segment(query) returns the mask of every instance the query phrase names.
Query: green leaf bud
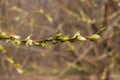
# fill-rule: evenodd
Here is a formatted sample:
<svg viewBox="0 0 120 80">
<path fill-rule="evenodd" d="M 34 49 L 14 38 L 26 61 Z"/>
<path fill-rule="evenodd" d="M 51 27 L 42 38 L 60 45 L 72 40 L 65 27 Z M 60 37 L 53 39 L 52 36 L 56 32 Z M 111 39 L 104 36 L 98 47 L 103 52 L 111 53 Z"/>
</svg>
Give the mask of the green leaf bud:
<svg viewBox="0 0 120 80">
<path fill-rule="evenodd" d="M 7 35 L 5 34 L 7 33 L 3 32 L 1 33 L 0 34 L 0 38 L 3 38 Z"/>
<path fill-rule="evenodd" d="M 77 40 L 81 42 L 86 40 L 86 38 L 82 36 L 77 36 Z"/>
<path fill-rule="evenodd" d="M 98 40 L 100 37 L 100 35 L 95 34 L 87 38 L 90 39 L 88 40 L 94 41 Z"/>
<path fill-rule="evenodd" d="M 17 40 L 15 40 L 13 44 L 16 46 L 19 46 L 21 43 L 21 41 Z"/>
<path fill-rule="evenodd" d="M 57 44 L 59 42 L 57 40 L 53 40 L 52 42 L 53 44 Z"/>
<path fill-rule="evenodd" d="M 61 38 L 61 41 L 65 42 L 63 41 L 68 41 L 69 40 L 69 36 L 65 36 Z"/>
<path fill-rule="evenodd" d="M 56 35 L 55 33 L 56 38 L 58 39 L 62 38 L 62 34 L 61 33 L 57 33 Z"/>
</svg>

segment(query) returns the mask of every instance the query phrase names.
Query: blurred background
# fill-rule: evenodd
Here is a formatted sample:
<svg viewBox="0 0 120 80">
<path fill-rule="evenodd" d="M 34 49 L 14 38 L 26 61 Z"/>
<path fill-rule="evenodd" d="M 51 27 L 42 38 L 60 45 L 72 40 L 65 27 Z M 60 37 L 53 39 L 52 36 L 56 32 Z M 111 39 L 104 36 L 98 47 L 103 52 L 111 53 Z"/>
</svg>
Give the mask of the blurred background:
<svg viewBox="0 0 120 80">
<path fill-rule="evenodd" d="M 94 42 L 90 41 L 80 42 L 69 43 L 71 42 L 59 43 L 55 45 L 48 43 L 52 48 L 48 49 L 41 47 L 34 47 L 36 46 L 27 47 L 24 45 L 17 47 L 14 46 L 1 41 L 0 42 L 5 48 L 7 52 L 6 52 L 9 57 L 12 57 L 15 62 L 20 64 L 23 69 L 25 69 L 25 74 L 19 74 L 12 65 L 5 61 L 0 51 L 0 80 L 120 80 L 120 38 L 120 0 L 0 0 L 0 30 L 3 31 L 22 36 L 22 38 L 26 38 L 28 35 L 32 34 L 32 39 L 37 40 L 42 40 L 50 37 L 54 35 L 56 31 L 58 31 L 65 35 L 73 36 L 76 32 L 80 31 L 81 35 L 88 36 L 94 34 L 98 31 L 103 27 L 106 27 L 106 30 L 102 34 L 102 38 Z"/>
</svg>

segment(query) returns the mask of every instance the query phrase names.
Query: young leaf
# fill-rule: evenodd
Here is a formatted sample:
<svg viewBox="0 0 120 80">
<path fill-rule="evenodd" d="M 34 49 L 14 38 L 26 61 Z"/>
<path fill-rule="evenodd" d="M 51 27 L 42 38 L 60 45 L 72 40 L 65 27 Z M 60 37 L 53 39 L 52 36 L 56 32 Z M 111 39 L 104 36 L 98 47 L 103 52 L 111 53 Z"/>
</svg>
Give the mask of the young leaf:
<svg viewBox="0 0 120 80">
<path fill-rule="evenodd" d="M 6 42 L 7 43 L 11 43 L 13 41 L 11 39 L 7 39 Z"/>
<path fill-rule="evenodd" d="M 23 74 L 24 72 L 25 71 L 21 68 L 17 67 L 16 69 L 19 74 Z"/>
<path fill-rule="evenodd" d="M 0 47 L 0 51 L 4 50 L 4 48 L 1 44 Z"/>
<path fill-rule="evenodd" d="M 16 40 L 12 43 L 16 46 L 19 46 L 21 43 L 21 41 L 17 40 Z"/>
<path fill-rule="evenodd" d="M 45 41 L 41 42 L 35 42 L 33 43 L 37 46 L 41 46 L 46 48 L 50 48 L 50 46 L 46 43 L 48 42 L 43 42 Z"/>
<path fill-rule="evenodd" d="M 29 46 L 33 44 L 33 40 L 31 39 L 27 39 L 26 42 L 26 46 Z"/>
<path fill-rule="evenodd" d="M 33 40 L 29 38 L 31 38 L 31 35 L 30 35 L 25 39 L 26 41 L 26 46 L 29 46 L 33 44 Z"/>
<path fill-rule="evenodd" d="M 53 40 L 52 42 L 53 44 L 57 44 L 59 42 L 57 40 Z"/>
<path fill-rule="evenodd" d="M 65 36 L 61 38 L 61 41 L 65 42 L 63 41 L 68 41 L 69 40 L 69 36 Z"/>
<path fill-rule="evenodd" d="M 57 39 L 58 39 L 62 38 L 62 34 L 60 33 L 56 33 L 55 35 Z"/>
<path fill-rule="evenodd" d="M 20 39 L 22 37 L 18 35 L 12 35 L 12 37 L 16 39 Z"/>
<path fill-rule="evenodd" d="M 1 45 L 0 46 L 0 51 L 2 51 L 3 53 L 7 53 L 6 52 L 5 48 Z"/>
<path fill-rule="evenodd" d="M 6 57 L 6 59 L 10 64 L 14 64 L 14 62 L 12 58 Z"/>
<path fill-rule="evenodd" d="M 25 40 L 27 40 L 31 38 L 32 34 L 31 34 L 28 36 L 27 37 Z"/>
<path fill-rule="evenodd" d="M 78 33 L 74 33 L 76 34 L 73 36 L 73 38 L 77 38 L 75 37 L 80 36 L 80 32 L 76 32 Z"/>
<path fill-rule="evenodd" d="M 25 73 L 24 72 L 24 71 L 21 67 L 19 63 L 15 63 L 17 64 L 14 64 L 16 69 L 19 74 Z"/>
<path fill-rule="evenodd" d="M 77 40 L 81 42 L 86 40 L 86 38 L 82 36 L 77 36 Z"/>
<path fill-rule="evenodd" d="M 51 48 L 50 47 L 46 42 L 40 42 L 40 46 L 47 48 Z"/>
<path fill-rule="evenodd" d="M 3 38 L 7 35 L 5 34 L 7 33 L 3 32 L 1 33 L 0 34 L 0 38 Z"/>
<path fill-rule="evenodd" d="M 90 39 L 88 40 L 94 41 L 98 40 L 100 37 L 100 35 L 95 34 L 87 38 Z"/>
</svg>

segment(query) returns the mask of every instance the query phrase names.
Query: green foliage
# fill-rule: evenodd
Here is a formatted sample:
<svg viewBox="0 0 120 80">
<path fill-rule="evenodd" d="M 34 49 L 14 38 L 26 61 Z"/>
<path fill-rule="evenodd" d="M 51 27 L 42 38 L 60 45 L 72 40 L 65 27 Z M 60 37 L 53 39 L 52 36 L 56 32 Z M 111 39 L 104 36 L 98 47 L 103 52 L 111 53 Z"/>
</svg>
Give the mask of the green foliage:
<svg viewBox="0 0 120 80">
<path fill-rule="evenodd" d="M 47 42 L 40 42 L 39 45 L 40 46 L 47 48 L 51 48 L 50 47 Z"/>
</svg>

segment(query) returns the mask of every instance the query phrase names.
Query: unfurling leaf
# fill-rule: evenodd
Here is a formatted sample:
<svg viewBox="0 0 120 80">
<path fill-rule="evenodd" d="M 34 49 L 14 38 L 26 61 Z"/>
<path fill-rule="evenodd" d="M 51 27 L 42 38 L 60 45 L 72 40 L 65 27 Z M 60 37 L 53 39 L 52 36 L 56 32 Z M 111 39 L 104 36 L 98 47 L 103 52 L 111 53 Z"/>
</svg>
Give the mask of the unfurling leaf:
<svg viewBox="0 0 120 80">
<path fill-rule="evenodd" d="M 29 46 L 33 44 L 33 40 L 29 38 L 31 38 L 31 35 L 30 35 L 25 39 L 26 41 L 26 46 Z"/>
<path fill-rule="evenodd" d="M 77 38 L 75 37 L 80 36 L 80 32 L 76 32 L 78 33 L 74 33 L 76 34 L 73 36 L 73 38 Z"/>
<path fill-rule="evenodd" d="M 88 40 L 94 41 L 98 40 L 100 37 L 100 35 L 95 34 L 87 38 L 90 39 Z"/>
<path fill-rule="evenodd" d="M 50 47 L 47 43 L 48 42 L 40 42 L 40 46 L 47 48 L 51 48 Z"/>
<path fill-rule="evenodd" d="M 43 42 L 45 41 L 41 42 L 35 42 L 33 43 L 37 46 L 41 46 L 46 48 L 50 48 L 50 46 L 46 43 L 48 42 Z"/>
<path fill-rule="evenodd" d="M 81 42 L 86 40 L 86 38 L 80 35 L 80 32 L 77 32 L 73 37 L 73 38 L 77 38 L 75 39 Z"/>
<path fill-rule="evenodd" d="M 21 41 L 17 40 L 16 40 L 12 43 L 16 46 L 19 46 L 21 43 Z"/>
<path fill-rule="evenodd" d="M 30 39 L 32 34 L 31 34 L 28 36 L 27 37 L 25 40 L 26 40 Z"/>
<path fill-rule="evenodd" d="M 20 39 L 22 37 L 18 35 L 12 35 L 12 37 L 16 39 Z"/>
<path fill-rule="evenodd" d="M 31 39 L 27 39 L 26 42 L 26 46 L 31 46 L 33 44 L 33 40 Z"/>
</svg>

